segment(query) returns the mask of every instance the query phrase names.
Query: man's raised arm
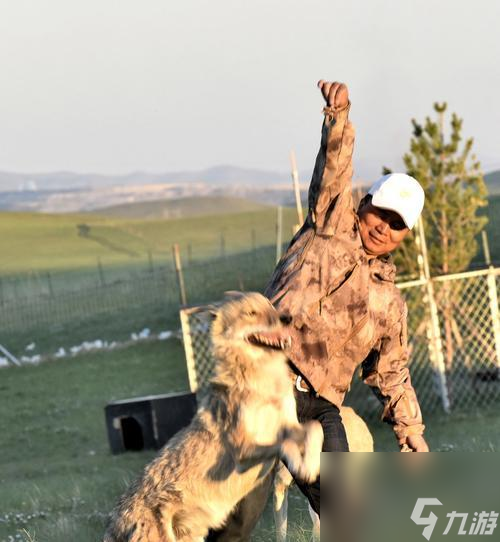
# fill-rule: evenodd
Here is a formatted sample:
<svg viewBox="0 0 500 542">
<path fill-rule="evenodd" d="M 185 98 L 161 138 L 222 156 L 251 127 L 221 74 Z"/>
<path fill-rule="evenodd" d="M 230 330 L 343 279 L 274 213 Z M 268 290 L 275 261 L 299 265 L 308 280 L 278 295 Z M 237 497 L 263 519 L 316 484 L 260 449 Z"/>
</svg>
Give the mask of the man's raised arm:
<svg viewBox="0 0 500 542">
<path fill-rule="evenodd" d="M 351 212 L 352 206 L 352 155 L 354 143 L 354 128 L 348 120 L 349 104 L 347 86 L 341 83 L 331 83 L 320 80 L 318 85 L 327 104 L 324 109 L 325 117 L 323 125 L 321 142 L 309 190 L 309 218 L 318 233 L 325 235 L 334 235 L 344 211 Z"/>
</svg>

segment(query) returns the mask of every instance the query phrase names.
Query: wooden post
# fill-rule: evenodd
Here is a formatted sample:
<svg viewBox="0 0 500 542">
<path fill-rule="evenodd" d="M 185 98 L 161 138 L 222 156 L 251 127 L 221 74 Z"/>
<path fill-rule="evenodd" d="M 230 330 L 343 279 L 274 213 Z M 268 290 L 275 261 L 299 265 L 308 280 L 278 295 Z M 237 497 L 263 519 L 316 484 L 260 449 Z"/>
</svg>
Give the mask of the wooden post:
<svg viewBox="0 0 500 542">
<path fill-rule="evenodd" d="M 277 213 L 276 234 L 276 264 L 280 261 L 282 253 L 282 207 L 278 205 L 277 209 Z"/>
<path fill-rule="evenodd" d="M 186 358 L 189 385 L 191 392 L 196 393 L 199 388 L 196 367 L 196 361 L 194 351 L 188 310 L 181 309 L 179 314 L 180 314 L 181 327 L 183 336 L 183 341 Z"/>
<path fill-rule="evenodd" d="M 174 263 L 176 274 L 179 290 L 180 300 L 180 304 L 183 306 L 187 305 L 187 301 L 184 280 L 182 269 L 179 247 L 180 246 L 176 243 L 172 246 Z"/>
<path fill-rule="evenodd" d="M 488 239 L 487 234 L 485 230 L 482 230 L 481 235 L 482 235 L 482 239 L 483 249 L 485 260 L 486 265 L 489 267 L 492 265 Z"/>
<path fill-rule="evenodd" d="M 221 257 L 225 257 L 225 237 L 223 232 L 221 232 L 220 237 L 220 255 Z"/>
<path fill-rule="evenodd" d="M 50 297 L 54 298 L 54 293 L 52 281 L 50 272 L 47 272 L 47 279 L 48 289 Z"/>
<path fill-rule="evenodd" d="M 238 273 L 238 280 L 239 290 L 242 292 L 246 291 L 245 290 L 244 282 L 243 277 L 244 276 L 240 273 Z"/>
<path fill-rule="evenodd" d="M 293 182 L 293 186 L 295 197 L 297 211 L 298 221 L 298 227 L 297 229 L 301 227 L 304 221 L 300 189 L 298 173 L 295 154 L 293 150 L 290 152 L 291 168 L 291 173 Z"/>
<path fill-rule="evenodd" d="M 98 273 L 101 286 L 104 286 L 105 284 L 105 280 L 104 273 L 101 261 L 99 257 L 98 256 L 97 261 Z"/>
<path fill-rule="evenodd" d="M 500 368 L 500 321 L 498 295 L 496 284 L 496 276 L 494 272 L 494 268 L 492 264 L 487 234 L 483 229 L 482 234 L 483 249 L 486 263 L 488 266 L 488 272 L 487 279 L 489 303 L 490 313 L 492 321 L 493 332 L 495 344 L 496 360 L 496 366 Z"/>
<path fill-rule="evenodd" d="M 429 308 L 429 317 L 426 326 L 430 358 L 439 380 L 439 386 L 443 408 L 446 413 L 450 413 L 450 403 L 446 379 L 445 364 L 437 305 L 435 300 L 434 287 L 430 273 L 425 236 L 422 217 L 420 217 L 418 223 L 418 234 L 414 235 L 419 250 L 418 261 L 420 269 L 421 279 L 425 280 L 426 292 L 426 298 Z"/>
</svg>

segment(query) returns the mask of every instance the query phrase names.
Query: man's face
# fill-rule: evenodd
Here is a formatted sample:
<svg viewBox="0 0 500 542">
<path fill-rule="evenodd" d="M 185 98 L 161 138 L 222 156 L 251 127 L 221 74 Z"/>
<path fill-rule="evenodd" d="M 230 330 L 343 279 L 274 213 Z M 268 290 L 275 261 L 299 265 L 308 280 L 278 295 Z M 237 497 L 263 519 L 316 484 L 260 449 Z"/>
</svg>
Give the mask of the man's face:
<svg viewBox="0 0 500 542">
<path fill-rule="evenodd" d="M 364 249 L 369 255 L 378 256 L 391 252 L 397 248 L 410 230 L 406 225 L 400 216 L 396 212 L 376 207 L 372 205 L 371 201 L 366 201 L 358 210 L 360 229 L 360 234 Z"/>
</svg>

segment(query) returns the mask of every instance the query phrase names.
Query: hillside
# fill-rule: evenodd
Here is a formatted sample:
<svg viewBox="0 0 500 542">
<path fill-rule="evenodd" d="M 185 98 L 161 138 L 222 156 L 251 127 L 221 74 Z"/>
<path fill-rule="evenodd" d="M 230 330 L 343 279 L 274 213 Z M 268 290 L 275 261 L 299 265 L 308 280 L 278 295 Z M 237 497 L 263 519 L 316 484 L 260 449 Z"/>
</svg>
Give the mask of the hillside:
<svg viewBox="0 0 500 542">
<path fill-rule="evenodd" d="M 496 170 L 487 174 L 484 176 L 490 195 L 500 195 L 500 170 Z"/>
<path fill-rule="evenodd" d="M 241 213 L 195 216 L 173 219 L 149 219 L 115 218 L 92 214 L 52 214 L 0 212 L 0 249 L 2 256 L 0 263 L 0 275 L 26 272 L 71 269 L 96 269 L 98 259 L 105 266 L 147 266 L 150 257 L 156 262 L 172 262 L 172 244 L 179 243 L 184 261 L 198 260 L 235 252 L 248 251 L 255 247 L 275 244 L 276 218 L 276 208 L 263 206 L 262 210 L 258 210 Z M 296 212 L 294 208 L 285 208 L 283 214 L 283 242 L 291 238 Z"/>
<path fill-rule="evenodd" d="M 194 216 L 213 215 L 261 211 L 269 208 L 269 206 L 241 198 L 221 197 L 196 197 L 138 202 L 111 206 L 96 209 L 91 213 L 114 217 L 140 219 L 162 219 L 185 218 Z"/>
</svg>

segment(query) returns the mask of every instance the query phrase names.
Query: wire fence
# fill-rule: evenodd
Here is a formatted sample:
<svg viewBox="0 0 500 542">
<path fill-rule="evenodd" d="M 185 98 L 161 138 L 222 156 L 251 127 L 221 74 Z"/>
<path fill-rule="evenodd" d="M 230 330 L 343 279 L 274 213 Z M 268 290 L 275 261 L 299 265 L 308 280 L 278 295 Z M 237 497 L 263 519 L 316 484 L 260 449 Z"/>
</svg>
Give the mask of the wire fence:
<svg viewBox="0 0 500 542">
<path fill-rule="evenodd" d="M 26 357 L 34 354 L 50 357 L 61 351 L 89 341 L 113 342 L 130 340 L 131 334 L 137 334 L 146 329 L 153 333 L 179 329 L 179 289 L 173 265 L 156 265 L 152 267 L 140 268 L 113 274 L 105 270 L 104 281 L 95 272 L 83 282 L 77 276 L 71 289 L 71 281 L 66 274 L 34 277 L 32 287 L 18 288 L 15 295 L 0 297 L 0 343 L 17 357 Z M 276 247 L 263 247 L 247 252 L 184 265 L 184 279 L 189 303 L 203 303 L 222 296 L 223 292 L 230 289 L 249 290 L 260 290 L 274 268 Z"/>
<path fill-rule="evenodd" d="M 500 336 L 498 292 L 500 285 L 500 267 L 491 269 L 433 278 L 429 281 L 422 279 L 399 285 L 408 305 L 409 349 L 412 380 L 424 412 L 456 411 L 500 405 Z M 213 370 L 210 340 L 210 319 L 205 305 L 181 310 L 181 316 L 190 384 L 193 391 L 205 388 Z M 375 417 L 380 410 L 378 401 L 357 374 L 345 401 L 366 417 Z M 435 307 L 437 319 L 431 317 Z"/>
<path fill-rule="evenodd" d="M 500 339 L 498 296 L 500 268 L 489 269 L 399 284 L 408 304 L 410 362 L 413 382 L 425 411 L 466 409 L 500 404 Z M 19 358 L 29 355 L 54 356 L 63 349 L 68 351 L 75 345 L 97 340 L 102 342 L 125 341 L 145 330 L 157 335 L 165 330 L 177 330 L 179 326 L 179 287 L 173 264 L 134 269 L 128 273 L 105 274 L 103 281 L 97 272 L 89 282 L 74 281 L 79 285 L 73 289 L 66 275 L 62 286 L 55 275 L 39 284 L 40 291 L 34 296 L 32 288 L 18 289 L 16 295 L 0 297 L 0 343 Z M 276 259 L 276 246 L 257 248 L 251 251 L 184 265 L 183 271 L 188 304 L 196 306 L 180 312 L 183 327 L 190 380 L 193 388 L 202 387 L 209 377 L 212 365 L 210 354 L 209 323 L 204 314 L 204 305 L 221 298 L 225 290 L 261 291 L 272 273 Z M 367 417 L 376 412 L 378 403 L 367 387 L 356 376 L 346 401 Z"/>
</svg>

